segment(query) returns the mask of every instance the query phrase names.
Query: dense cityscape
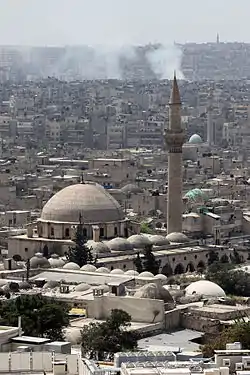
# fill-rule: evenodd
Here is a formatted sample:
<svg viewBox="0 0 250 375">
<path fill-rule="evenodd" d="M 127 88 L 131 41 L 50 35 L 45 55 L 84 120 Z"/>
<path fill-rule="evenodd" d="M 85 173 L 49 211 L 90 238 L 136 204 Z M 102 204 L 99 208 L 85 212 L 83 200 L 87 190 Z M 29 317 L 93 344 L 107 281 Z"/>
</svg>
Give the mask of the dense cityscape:
<svg viewBox="0 0 250 375">
<path fill-rule="evenodd" d="M 158 43 L 113 49 L 96 49 L 85 46 L 51 47 L 0 46 L 0 355 L 0 370 L 3 374 L 106 375 L 194 375 L 250 375 L 250 324 L 249 320 L 250 268 L 250 44 L 221 42 L 219 33 L 213 42 L 165 45 Z"/>
</svg>

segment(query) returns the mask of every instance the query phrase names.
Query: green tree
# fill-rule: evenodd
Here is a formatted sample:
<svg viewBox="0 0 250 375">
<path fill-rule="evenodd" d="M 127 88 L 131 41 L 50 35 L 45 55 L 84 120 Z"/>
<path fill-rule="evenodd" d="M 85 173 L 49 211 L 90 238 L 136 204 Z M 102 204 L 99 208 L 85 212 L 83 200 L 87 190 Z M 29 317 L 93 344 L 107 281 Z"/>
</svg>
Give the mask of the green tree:
<svg viewBox="0 0 250 375">
<path fill-rule="evenodd" d="M 208 265 L 210 265 L 214 263 L 214 262 L 218 262 L 219 261 L 219 257 L 217 252 L 213 250 L 212 249 L 209 253 L 208 261 Z"/>
<path fill-rule="evenodd" d="M 131 324 L 131 316 L 123 310 L 116 309 L 111 311 L 111 315 L 102 323 L 92 323 L 89 325 L 84 327 L 82 331 L 82 355 L 98 360 L 102 360 L 113 356 L 116 352 L 136 349 L 138 336 L 136 333 L 127 330 Z"/>
<path fill-rule="evenodd" d="M 235 265 L 228 263 L 222 263 L 216 262 L 209 266 L 206 275 L 206 279 L 207 279 L 221 286 L 225 293 L 237 296 L 250 297 L 250 275 L 244 271 L 239 269 L 235 269 Z"/>
<path fill-rule="evenodd" d="M 42 337 L 46 337 L 52 340 L 64 340 L 63 330 L 69 323 L 68 309 L 66 305 L 53 300 L 49 300 L 39 295 L 22 295 L 17 298 L 2 302 L 0 306 L 0 322 L 4 325 L 17 326 L 18 322 L 18 317 L 20 316 L 22 320 L 22 328 L 25 335 Z"/>
<path fill-rule="evenodd" d="M 150 227 L 147 223 L 143 222 L 142 222 L 140 227 L 140 231 L 141 233 L 150 234 L 155 234 L 154 230 L 151 228 Z"/>
<path fill-rule="evenodd" d="M 138 273 L 140 273 L 146 271 L 153 273 L 155 275 L 159 273 L 159 269 L 160 267 L 161 261 L 156 259 L 152 251 L 152 246 L 150 245 L 145 247 L 145 249 L 143 253 L 143 257 L 142 258 L 138 252 L 137 256 L 134 260 L 134 264 Z"/>
<path fill-rule="evenodd" d="M 232 342 L 241 342 L 243 349 L 250 349 L 250 322 L 245 322 L 243 318 L 230 327 L 223 330 L 219 333 L 212 337 L 210 339 L 206 344 L 202 346 L 202 352 L 205 357 L 211 357 L 214 355 L 214 351 L 220 349 L 226 349 L 226 344 Z"/>
<path fill-rule="evenodd" d="M 150 244 L 148 247 L 147 245 L 144 252 L 143 265 L 143 270 L 146 271 L 150 272 L 155 275 L 159 273 L 159 270 L 161 262 L 160 260 L 156 260 L 156 259 L 152 251 L 152 247 Z"/>
<path fill-rule="evenodd" d="M 72 247 L 70 247 L 67 255 L 67 259 L 71 262 L 73 262 L 77 264 L 81 267 L 87 264 L 92 264 L 96 263 L 96 258 L 95 260 L 93 256 L 90 249 L 86 246 L 86 242 L 87 240 L 84 234 L 83 227 L 83 226 L 80 222 L 77 226 L 76 232 L 74 240 L 75 245 Z"/>
<path fill-rule="evenodd" d="M 138 251 L 136 258 L 134 260 L 134 264 L 136 268 L 136 271 L 139 273 L 143 272 L 143 268 L 142 261 L 140 255 L 140 254 Z"/>
<path fill-rule="evenodd" d="M 233 251 L 233 254 L 230 255 L 231 262 L 235 264 L 240 264 L 242 263 L 242 259 L 239 253 L 235 248 Z"/>
</svg>

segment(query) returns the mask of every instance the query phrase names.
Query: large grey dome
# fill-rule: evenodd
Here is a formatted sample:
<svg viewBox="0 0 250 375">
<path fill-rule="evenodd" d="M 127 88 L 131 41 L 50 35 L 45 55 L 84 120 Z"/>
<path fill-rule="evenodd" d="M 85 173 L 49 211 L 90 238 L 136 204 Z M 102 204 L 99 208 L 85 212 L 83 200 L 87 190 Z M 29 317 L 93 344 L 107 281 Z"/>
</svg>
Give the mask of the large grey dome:
<svg viewBox="0 0 250 375">
<path fill-rule="evenodd" d="M 83 222 L 87 224 L 91 223 L 110 222 L 123 220 L 125 216 L 121 207 L 117 201 L 101 186 L 97 184 L 78 184 L 69 186 L 56 193 L 45 205 L 42 210 L 41 219 L 47 221 L 54 221 L 75 223 L 79 223 L 79 216 L 81 213 Z"/>
</svg>

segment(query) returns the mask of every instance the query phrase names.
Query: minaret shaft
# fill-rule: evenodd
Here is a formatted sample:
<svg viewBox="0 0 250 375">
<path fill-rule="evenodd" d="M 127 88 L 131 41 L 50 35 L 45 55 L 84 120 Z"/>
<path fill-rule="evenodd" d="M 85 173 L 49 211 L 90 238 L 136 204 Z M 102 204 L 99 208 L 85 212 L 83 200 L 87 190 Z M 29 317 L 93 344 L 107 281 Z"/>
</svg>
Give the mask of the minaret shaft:
<svg viewBox="0 0 250 375">
<path fill-rule="evenodd" d="M 169 105 L 170 109 L 169 116 L 169 127 L 166 131 L 166 142 L 168 150 L 168 196 L 167 219 L 167 227 L 168 233 L 177 232 L 182 232 L 182 215 L 183 211 L 182 194 L 182 187 L 183 183 L 182 178 L 182 148 L 185 138 L 184 130 L 182 129 L 181 120 L 181 101 L 176 77 L 174 77 L 172 92 Z"/>
</svg>

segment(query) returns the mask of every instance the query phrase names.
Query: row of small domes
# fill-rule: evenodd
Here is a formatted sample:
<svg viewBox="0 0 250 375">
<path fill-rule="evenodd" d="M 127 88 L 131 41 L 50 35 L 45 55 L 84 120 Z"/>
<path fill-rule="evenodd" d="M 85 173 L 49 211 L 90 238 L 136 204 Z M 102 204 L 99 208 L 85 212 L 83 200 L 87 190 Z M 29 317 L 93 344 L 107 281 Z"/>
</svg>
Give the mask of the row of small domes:
<svg viewBox="0 0 250 375">
<path fill-rule="evenodd" d="M 136 249 L 144 249 L 148 246 L 154 246 L 156 249 L 162 247 L 167 246 L 173 243 L 183 244 L 188 242 L 189 240 L 185 234 L 181 233 L 171 233 L 165 237 L 161 235 L 136 234 L 126 238 L 116 237 L 109 241 L 105 242 L 96 242 L 90 239 L 87 243 L 87 246 L 92 249 L 95 253 L 99 254 L 104 253 L 108 253 L 112 251 L 130 251 Z"/>
</svg>

